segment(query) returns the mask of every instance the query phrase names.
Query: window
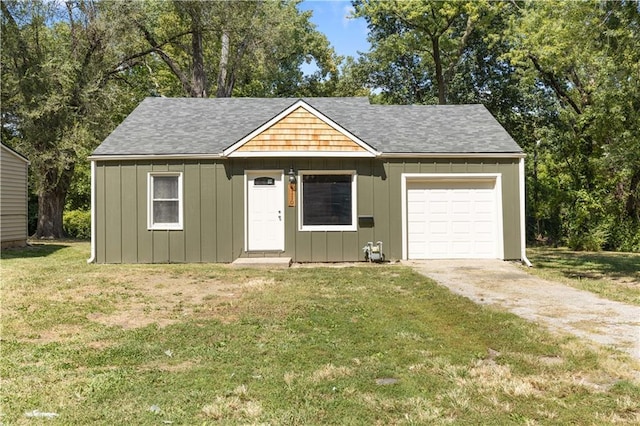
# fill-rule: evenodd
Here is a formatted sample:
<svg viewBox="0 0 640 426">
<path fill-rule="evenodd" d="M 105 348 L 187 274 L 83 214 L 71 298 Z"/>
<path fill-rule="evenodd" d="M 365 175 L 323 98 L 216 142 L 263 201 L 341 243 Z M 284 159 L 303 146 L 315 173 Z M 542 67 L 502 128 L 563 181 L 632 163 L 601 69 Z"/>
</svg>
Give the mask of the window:
<svg viewBox="0 0 640 426">
<path fill-rule="evenodd" d="M 301 186 L 300 219 L 300 231 L 356 231 L 356 185 L 355 172 L 341 172 L 301 172 L 300 182 Z"/>
<path fill-rule="evenodd" d="M 182 173 L 159 172 L 148 174 L 148 228 L 156 230 L 182 230 L 182 200 Z"/>
</svg>

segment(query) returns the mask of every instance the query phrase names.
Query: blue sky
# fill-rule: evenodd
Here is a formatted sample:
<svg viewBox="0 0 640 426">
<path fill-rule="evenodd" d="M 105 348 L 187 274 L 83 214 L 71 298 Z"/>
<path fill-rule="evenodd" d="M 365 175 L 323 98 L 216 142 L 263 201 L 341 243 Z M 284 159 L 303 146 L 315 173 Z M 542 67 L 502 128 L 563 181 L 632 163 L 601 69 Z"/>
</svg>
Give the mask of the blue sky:
<svg viewBox="0 0 640 426">
<path fill-rule="evenodd" d="M 367 29 L 366 22 L 363 18 L 353 19 L 348 18 L 353 8 L 350 1 L 312 0 L 305 0 L 298 6 L 299 10 L 313 10 L 311 21 L 316 25 L 318 30 L 326 35 L 329 41 L 334 48 L 337 54 L 345 56 L 349 55 L 356 57 L 358 56 L 358 51 L 365 52 L 369 50 L 369 44 L 366 39 L 367 35 Z"/>
</svg>

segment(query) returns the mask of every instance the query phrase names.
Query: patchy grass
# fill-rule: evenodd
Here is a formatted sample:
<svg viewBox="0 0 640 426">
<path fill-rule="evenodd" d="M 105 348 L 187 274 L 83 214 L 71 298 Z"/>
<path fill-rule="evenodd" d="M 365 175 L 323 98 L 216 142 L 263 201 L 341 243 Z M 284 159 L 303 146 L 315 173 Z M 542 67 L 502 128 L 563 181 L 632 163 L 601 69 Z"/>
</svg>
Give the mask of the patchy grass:
<svg viewBox="0 0 640 426">
<path fill-rule="evenodd" d="M 34 422 L 24 413 L 51 412 L 59 415 L 46 423 L 59 424 L 348 424 L 636 424 L 640 421 L 638 365 L 624 355 L 606 350 L 591 350 L 574 338 L 560 339 L 515 316 L 480 307 L 401 266 L 360 266 L 341 268 L 297 268 L 271 271 L 234 269 L 223 265 L 87 265 L 88 243 L 40 244 L 30 249 L 2 253 L 1 423 L 21 424 Z"/>
<path fill-rule="evenodd" d="M 580 289 L 590 291 L 608 299 L 632 304 L 640 306 L 640 253 L 592 252 L 576 252 L 565 249 L 543 248 L 528 248 L 527 253 L 535 268 L 525 268 L 528 272 L 545 279 L 558 281 Z"/>
</svg>

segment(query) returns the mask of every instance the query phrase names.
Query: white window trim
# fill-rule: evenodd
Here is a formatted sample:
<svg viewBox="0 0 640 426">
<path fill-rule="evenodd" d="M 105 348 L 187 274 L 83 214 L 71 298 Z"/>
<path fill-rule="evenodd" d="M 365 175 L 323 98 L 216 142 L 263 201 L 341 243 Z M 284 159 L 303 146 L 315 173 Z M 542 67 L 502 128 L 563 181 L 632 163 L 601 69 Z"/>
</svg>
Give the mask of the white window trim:
<svg viewBox="0 0 640 426">
<path fill-rule="evenodd" d="M 355 170 L 306 170 L 299 171 L 297 179 L 298 185 L 298 231 L 357 231 L 357 174 Z M 303 175 L 351 175 L 352 205 L 352 221 L 351 225 L 303 225 L 303 194 L 304 190 Z"/>
<path fill-rule="evenodd" d="M 184 203 L 183 194 L 183 172 L 148 172 L 147 187 L 147 218 L 148 230 L 183 230 L 183 207 Z M 178 177 L 178 223 L 153 223 L 153 178 L 157 176 L 173 176 Z"/>
<path fill-rule="evenodd" d="M 503 218 L 502 193 L 502 173 L 401 173 L 401 211 L 402 221 L 401 225 L 402 229 L 402 259 L 407 261 L 408 257 L 407 189 L 408 182 L 433 181 L 458 181 L 491 180 L 495 182 L 495 186 L 494 191 L 497 211 L 496 224 L 496 254 L 498 259 L 504 259 L 504 241 Z"/>
</svg>

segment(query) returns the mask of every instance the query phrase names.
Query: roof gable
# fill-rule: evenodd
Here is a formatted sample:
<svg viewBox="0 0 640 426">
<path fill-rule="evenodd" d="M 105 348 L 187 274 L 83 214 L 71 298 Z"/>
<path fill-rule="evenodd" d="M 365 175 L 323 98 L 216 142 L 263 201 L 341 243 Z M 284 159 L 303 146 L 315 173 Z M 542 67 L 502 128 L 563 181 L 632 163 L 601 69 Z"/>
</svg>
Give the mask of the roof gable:
<svg viewBox="0 0 640 426">
<path fill-rule="evenodd" d="M 10 147 L 4 144 L 0 144 L 1 148 L 6 152 L 12 155 L 21 161 L 27 164 L 28 166 L 31 162 L 25 157 Z"/>
<path fill-rule="evenodd" d="M 374 157 L 379 154 L 374 149 L 304 101 L 300 100 L 295 103 L 236 143 L 224 150 L 223 157 L 256 157 L 273 156 L 284 157 L 317 156 L 329 157 L 336 156 L 365 157 Z"/>
</svg>

